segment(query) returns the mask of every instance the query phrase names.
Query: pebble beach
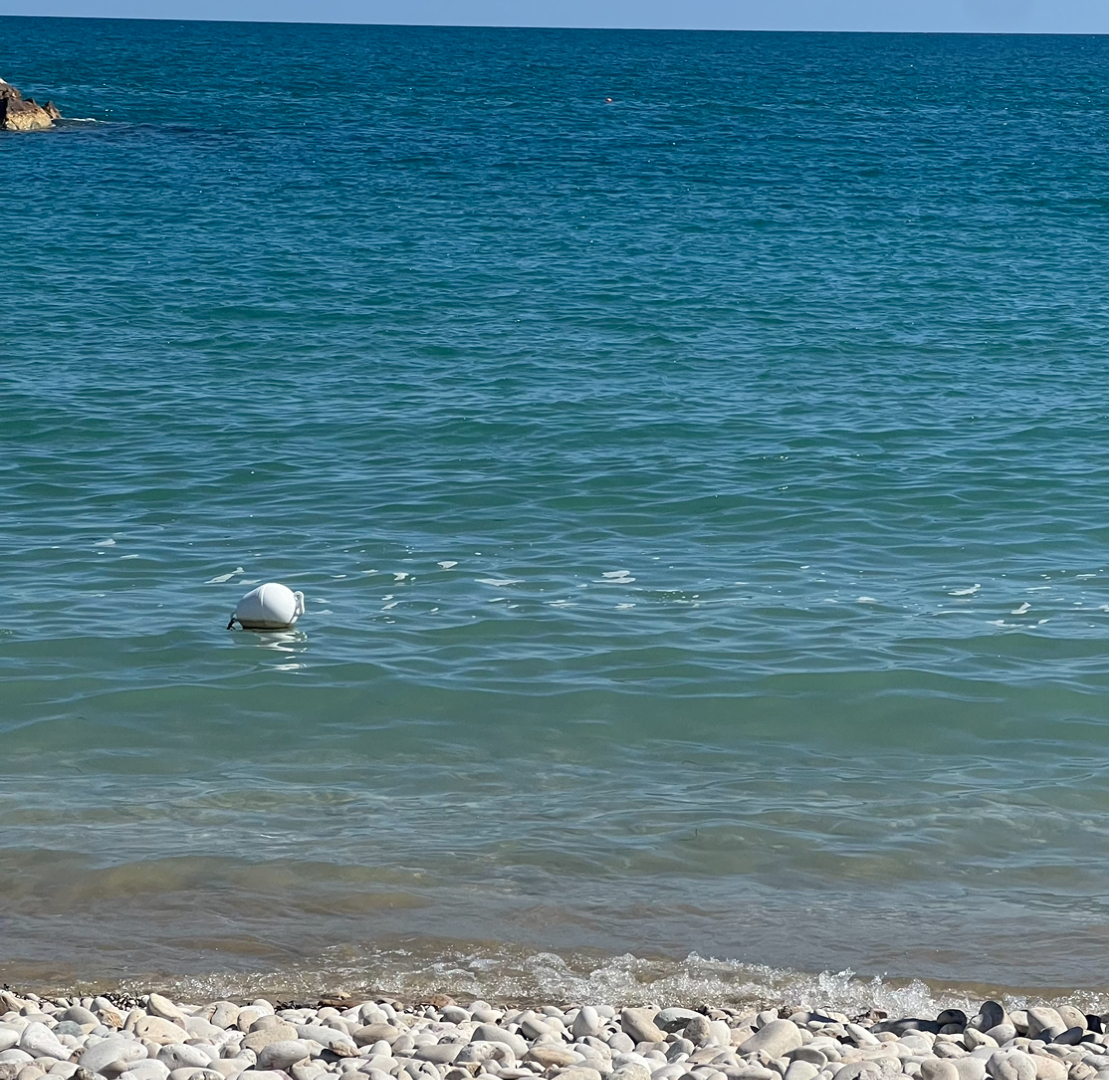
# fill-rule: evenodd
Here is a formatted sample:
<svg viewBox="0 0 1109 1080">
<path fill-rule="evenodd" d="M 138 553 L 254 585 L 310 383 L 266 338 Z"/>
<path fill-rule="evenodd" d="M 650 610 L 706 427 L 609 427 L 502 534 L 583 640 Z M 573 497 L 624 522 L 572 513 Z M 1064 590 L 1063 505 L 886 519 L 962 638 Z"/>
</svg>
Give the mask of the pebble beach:
<svg viewBox="0 0 1109 1080">
<path fill-rule="evenodd" d="M 1109 1077 L 1109 1040 L 1102 1017 L 1065 1004 L 1008 1010 L 996 1000 L 983 1001 L 974 1016 L 954 1007 L 928 1017 L 890 1017 L 876 1009 L 862 1015 L 785 1008 L 756 1010 L 721 1007 L 616 1007 L 606 1004 L 539 1005 L 523 1008 L 437 996 L 431 1001 L 408 1003 L 385 997 L 362 1001 L 337 996 L 311 1005 L 273 1001 L 185 1003 L 157 994 L 43 998 L 0 991 L 0 1080 L 324 1080 L 332 1076 L 358 1080 L 728 1080 L 1036 1080 L 1090 1080 Z"/>
</svg>

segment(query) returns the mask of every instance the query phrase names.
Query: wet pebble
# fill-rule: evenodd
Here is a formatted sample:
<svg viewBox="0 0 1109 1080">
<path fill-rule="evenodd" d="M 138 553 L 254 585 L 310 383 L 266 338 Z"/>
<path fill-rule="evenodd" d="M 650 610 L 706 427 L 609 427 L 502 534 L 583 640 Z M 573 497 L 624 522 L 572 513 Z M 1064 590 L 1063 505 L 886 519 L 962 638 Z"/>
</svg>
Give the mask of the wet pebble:
<svg viewBox="0 0 1109 1080">
<path fill-rule="evenodd" d="M 407 1007 L 389 998 L 278 1008 L 266 1000 L 188 1004 L 154 993 L 119 1008 L 108 999 L 75 996 L 47 1002 L 2 991 L 0 1018 L 0 1080 L 1109 1080 L 1109 1054 L 1101 1016 L 1071 1004 L 1031 1006 L 1007 1012 L 999 1002 L 905 1018 L 850 1017 L 829 1009 L 751 1010 L 701 1005 L 696 1010 L 678 1005 L 623 1007 L 592 1003 L 507 1007 L 483 1001 L 456 1003 L 449 998 Z"/>
</svg>

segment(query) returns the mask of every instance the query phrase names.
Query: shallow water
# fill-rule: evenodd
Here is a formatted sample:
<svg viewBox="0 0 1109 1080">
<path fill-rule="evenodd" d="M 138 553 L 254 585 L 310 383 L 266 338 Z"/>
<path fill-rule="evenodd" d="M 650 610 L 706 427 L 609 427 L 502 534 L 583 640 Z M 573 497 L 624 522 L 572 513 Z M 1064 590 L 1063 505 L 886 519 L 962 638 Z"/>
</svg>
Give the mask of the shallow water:
<svg viewBox="0 0 1109 1080">
<path fill-rule="evenodd" d="M 0 311 L 0 541 L 5 598 L 0 636 L 0 965 L 31 982 L 161 980 L 201 988 L 351 984 L 509 994 L 680 995 L 871 994 L 822 970 L 1045 991 L 1098 985 L 1109 927 L 1108 464 L 1106 457 L 1109 39 L 527 31 L 0 19 L 0 75 L 80 119 L 47 133 L 0 139 L 2 176 L 27 213 L 5 213 L 2 255 L 10 301 Z M 284 636 L 224 632 L 238 596 L 265 579 L 306 591 L 308 615 Z"/>
</svg>

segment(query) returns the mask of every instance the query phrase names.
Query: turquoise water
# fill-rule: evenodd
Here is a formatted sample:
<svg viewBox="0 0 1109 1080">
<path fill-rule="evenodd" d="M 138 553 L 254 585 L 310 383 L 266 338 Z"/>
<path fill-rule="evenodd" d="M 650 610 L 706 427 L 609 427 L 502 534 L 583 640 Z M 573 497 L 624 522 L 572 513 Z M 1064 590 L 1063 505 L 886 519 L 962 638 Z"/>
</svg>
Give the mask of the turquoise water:
<svg viewBox="0 0 1109 1080">
<path fill-rule="evenodd" d="M 568 994 L 856 993 L 824 970 L 1049 990 L 1098 985 L 1109 931 L 1109 301 L 1109 39 L 529 31 L 94 21 L 0 18 L 0 75 L 76 118 L 47 133 L 2 137 L 4 306 L 0 309 L 0 965 L 8 980 L 187 980 L 216 990 L 276 984 Z M 308 613 L 288 635 L 224 631 L 239 595 L 266 579 L 306 591 Z"/>
</svg>

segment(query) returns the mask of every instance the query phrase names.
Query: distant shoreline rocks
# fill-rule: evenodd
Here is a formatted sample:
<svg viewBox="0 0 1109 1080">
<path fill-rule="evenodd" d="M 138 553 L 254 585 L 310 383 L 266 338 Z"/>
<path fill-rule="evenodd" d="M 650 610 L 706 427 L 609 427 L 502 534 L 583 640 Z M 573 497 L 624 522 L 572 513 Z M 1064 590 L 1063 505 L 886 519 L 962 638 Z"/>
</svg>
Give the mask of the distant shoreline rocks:
<svg viewBox="0 0 1109 1080">
<path fill-rule="evenodd" d="M 0 77 L 0 130 L 13 131 L 43 130 L 52 127 L 54 120 L 61 118 L 61 113 L 51 100 L 40 106 L 31 98 L 24 99 L 19 90 Z"/>
</svg>

